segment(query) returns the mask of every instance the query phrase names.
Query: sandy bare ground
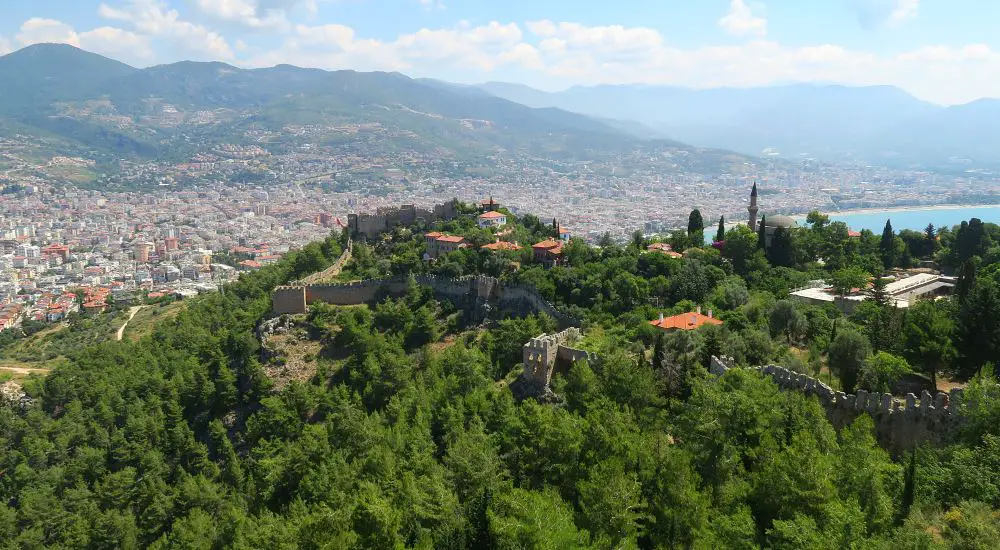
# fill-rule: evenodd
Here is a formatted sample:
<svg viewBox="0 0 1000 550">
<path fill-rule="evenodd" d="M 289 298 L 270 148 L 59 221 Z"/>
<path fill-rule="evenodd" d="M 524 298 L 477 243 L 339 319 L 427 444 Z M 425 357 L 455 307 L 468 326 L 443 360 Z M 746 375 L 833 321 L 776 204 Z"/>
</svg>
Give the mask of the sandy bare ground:
<svg viewBox="0 0 1000 550">
<path fill-rule="evenodd" d="M 43 368 L 32 368 L 18 367 L 0 366 L 0 371 L 13 373 L 14 374 L 27 376 L 33 374 L 48 374 L 51 369 Z"/>
</svg>

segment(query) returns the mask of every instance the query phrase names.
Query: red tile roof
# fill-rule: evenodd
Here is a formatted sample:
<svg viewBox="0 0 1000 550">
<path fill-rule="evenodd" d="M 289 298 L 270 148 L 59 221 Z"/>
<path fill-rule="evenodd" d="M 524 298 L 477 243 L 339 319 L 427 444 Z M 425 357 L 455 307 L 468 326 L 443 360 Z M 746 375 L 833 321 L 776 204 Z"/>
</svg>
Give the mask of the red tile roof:
<svg viewBox="0 0 1000 550">
<path fill-rule="evenodd" d="M 442 236 L 444 234 L 434 231 L 436 232 L 431 232 L 424 234 L 425 238 L 430 238 L 437 239 L 437 238 Z"/>
<path fill-rule="evenodd" d="M 459 243 L 463 242 L 464 238 L 460 236 L 452 236 L 444 235 L 446 236 L 441 236 L 436 239 L 438 242 Z"/>
<path fill-rule="evenodd" d="M 498 241 L 498 242 L 487 244 L 480 248 L 495 251 L 500 250 L 519 250 L 523 247 L 521 247 L 515 243 L 512 243 L 504 241 Z"/>
<path fill-rule="evenodd" d="M 505 214 L 495 211 L 489 211 L 479 215 L 479 218 L 484 219 L 490 219 L 505 218 L 506 216 Z"/>
<path fill-rule="evenodd" d="M 547 249 L 545 250 L 561 247 L 562 243 L 551 239 L 542 241 L 533 245 L 533 249 Z"/>
<path fill-rule="evenodd" d="M 649 322 L 652 325 L 665 330 L 676 329 L 689 330 L 693 330 L 707 324 L 716 325 L 723 325 L 721 320 L 695 312 L 691 312 L 664 318 L 661 320 L 657 319 Z"/>
</svg>

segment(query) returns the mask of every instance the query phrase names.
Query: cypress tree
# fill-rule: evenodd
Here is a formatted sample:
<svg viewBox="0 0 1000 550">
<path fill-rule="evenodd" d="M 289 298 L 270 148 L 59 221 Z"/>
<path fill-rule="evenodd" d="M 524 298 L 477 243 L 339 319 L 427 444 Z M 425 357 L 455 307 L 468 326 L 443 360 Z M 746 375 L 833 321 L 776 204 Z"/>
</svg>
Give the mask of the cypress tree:
<svg viewBox="0 0 1000 550">
<path fill-rule="evenodd" d="M 720 216 L 717 233 L 715 239 L 716 242 L 721 242 L 725 240 L 725 233 L 724 216 Z"/>
<path fill-rule="evenodd" d="M 964 303 L 968 295 L 975 284 L 977 267 L 975 260 L 970 258 L 963 263 L 954 291 L 955 295 L 960 303 Z"/>
<path fill-rule="evenodd" d="M 692 246 L 699 247 L 704 245 L 704 222 L 701 214 L 698 209 L 694 209 L 689 215 L 688 228 L 687 230 Z"/>
<path fill-rule="evenodd" d="M 887 219 L 880 241 L 880 250 L 884 267 L 887 269 L 893 267 L 895 262 L 894 253 L 894 244 L 895 234 L 891 224 L 891 220 Z"/>
<path fill-rule="evenodd" d="M 655 340 L 652 358 L 652 366 L 654 370 L 661 368 L 666 361 L 665 338 L 663 333 L 659 332 Z"/>
<path fill-rule="evenodd" d="M 761 217 L 761 220 L 758 227 L 758 235 L 757 248 L 762 250 L 766 250 L 766 231 L 765 229 L 766 215 Z"/>
</svg>

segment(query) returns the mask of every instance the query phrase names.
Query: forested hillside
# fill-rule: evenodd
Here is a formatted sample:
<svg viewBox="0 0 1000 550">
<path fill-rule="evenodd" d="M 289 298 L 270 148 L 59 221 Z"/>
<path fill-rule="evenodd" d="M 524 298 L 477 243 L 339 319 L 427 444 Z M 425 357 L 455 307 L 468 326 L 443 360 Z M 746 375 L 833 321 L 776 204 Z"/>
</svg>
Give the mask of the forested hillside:
<svg viewBox="0 0 1000 550">
<path fill-rule="evenodd" d="M 496 241 L 498 229 L 477 229 L 473 215 L 429 227 L 398 228 L 368 244 L 357 243 L 342 279 L 425 273 L 454 276 L 480 273 L 534 286 L 557 306 L 585 318 L 583 343 L 603 356 L 600 364 L 577 363 L 553 379 L 556 403 L 516 399 L 507 384 L 518 376 L 523 342 L 555 327 L 546 317 L 495 319 L 479 327 L 414 283 L 405 296 L 365 306 L 337 307 L 317 304 L 293 321 L 320 349 L 310 376 L 278 388 L 268 376 L 255 329 L 269 314 L 271 289 L 329 266 L 340 254 L 346 235 L 316 243 L 191 304 L 142 340 L 100 343 L 79 349 L 46 378 L 25 388 L 34 401 L 26 407 L 0 406 L 0 547 L 167 548 L 990 548 L 1000 536 L 1000 391 L 991 362 L 1000 348 L 1000 228 L 974 220 L 956 229 L 851 238 L 845 227 L 813 214 L 808 227 L 782 232 L 765 252 L 744 227 L 719 235 L 719 246 L 691 250 L 678 259 L 649 249 L 641 234 L 625 247 L 605 240 L 599 249 L 573 239 L 564 245 L 561 265 L 547 270 L 534 259 L 529 244 L 553 237 L 553 227 L 530 216 L 511 222 L 502 238 L 529 245 L 521 251 L 492 252 L 479 246 Z M 784 391 L 754 372 L 736 369 L 715 380 L 704 370 L 709 356 L 723 352 L 746 366 L 774 361 L 821 376 L 841 388 L 887 386 L 904 371 L 917 370 L 935 384 L 970 382 L 962 430 L 947 447 L 923 445 L 894 457 L 879 447 L 868 416 L 837 432 L 815 398 Z M 852 315 L 789 301 L 788 291 L 815 277 L 850 285 L 929 256 L 962 273 L 955 298 L 923 302 L 906 312 L 888 306 L 877 291 Z M 680 313 L 713 307 L 724 324 L 662 335 L 647 322 L 661 313 Z M 463 236 L 471 246 L 424 263 L 425 229 Z M 677 251 L 703 241 L 700 226 L 669 239 Z"/>
</svg>

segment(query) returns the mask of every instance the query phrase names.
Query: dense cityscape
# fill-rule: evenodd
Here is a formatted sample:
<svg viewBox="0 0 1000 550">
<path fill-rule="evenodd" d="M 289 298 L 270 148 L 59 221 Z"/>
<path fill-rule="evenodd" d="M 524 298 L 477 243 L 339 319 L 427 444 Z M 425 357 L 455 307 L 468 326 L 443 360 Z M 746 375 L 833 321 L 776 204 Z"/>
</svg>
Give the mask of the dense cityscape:
<svg viewBox="0 0 1000 550">
<path fill-rule="evenodd" d="M 118 161 L 117 171 L 104 174 L 91 159 L 59 156 L 37 161 L 41 142 L 25 136 L 0 140 L 0 156 L 4 169 L 0 177 L 0 292 L 4 305 L 0 326 L 9 327 L 24 319 L 52 322 L 82 308 L 100 312 L 106 296 L 122 304 L 147 295 L 191 296 L 280 259 L 283 254 L 346 226 L 347 214 L 406 204 L 431 205 L 454 198 L 471 203 L 495 195 L 513 212 L 558 217 L 563 228 L 593 243 L 607 233 L 620 242 L 638 228 L 651 235 L 684 227 L 689 210 L 699 207 L 709 220 L 721 215 L 731 222 L 746 220 L 746 192 L 751 181 L 759 181 L 765 212 L 787 214 L 878 207 L 972 203 L 989 199 L 1000 191 L 998 180 L 968 175 L 963 177 L 807 162 L 746 165 L 741 175 L 664 172 L 662 163 L 626 158 L 596 162 L 562 163 L 494 158 L 487 177 L 450 176 L 434 156 L 410 152 L 371 156 L 303 145 L 292 152 L 273 154 L 265 147 L 270 133 L 250 136 L 264 144 L 208 146 L 183 163 Z M 321 129 L 351 133 L 379 130 L 361 126 Z M 100 300 L 84 300 L 79 290 L 102 291 Z M 319 129 L 288 128 L 288 133 L 301 137 Z M 82 178 L 95 178 L 99 185 L 73 185 Z"/>
</svg>

